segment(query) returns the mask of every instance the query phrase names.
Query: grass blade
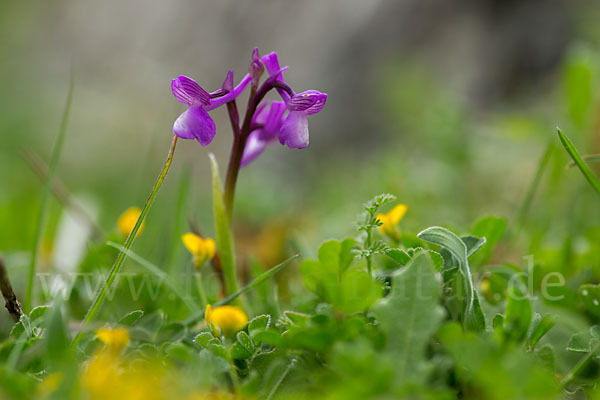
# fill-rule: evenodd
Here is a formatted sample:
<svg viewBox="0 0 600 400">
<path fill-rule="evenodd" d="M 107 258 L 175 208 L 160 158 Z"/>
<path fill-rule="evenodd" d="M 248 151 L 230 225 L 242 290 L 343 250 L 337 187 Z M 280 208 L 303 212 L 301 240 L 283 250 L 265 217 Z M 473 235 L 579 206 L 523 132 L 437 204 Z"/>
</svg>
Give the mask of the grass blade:
<svg viewBox="0 0 600 400">
<path fill-rule="evenodd" d="M 124 245 L 110 271 L 107 279 L 105 283 L 97 294 L 86 314 L 79 332 L 73 341 L 73 347 L 81 340 L 83 330 L 87 324 L 93 320 L 100 309 L 108 292 L 113 284 L 116 277 L 119 272 L 126 257 L 126 251 L 130 249 L 135 239 L 136 235 L 148 212 L 166 176 L 172 162 L 173 157 L 178 137 L 174 136 L 166 161 L 138 218 L 134 227 L 125 241 Z"/>
<path fill-rule="evenodd" d="M 30 312 L 33 302 L 34 282 L 36 270 L 38 254 L 41 242 L 45 229 L 48 204 L 52 187 L 52 183 L 63 147 L 72 101 L 74 83 L 71 75 L 66 103 L 63 113 L 59 132 L 53 148 L 51 158 L 48 169 L 48 175 L 44 186 L 41 205 L 37 221 L 35 236 L 28 272 L 26 295 L 24 301 L 24 313 Z"/>
<path fill-rule="evenodd" d="M 590 184 L 596 191 L 600 195 L 600 181 L 594 175 L 580 155 L 568 137 L 558 128 L 557 129 L 558 135 L 560 140 L 573 161 L 577 166 Z"/>
<path fill-rule="evenodd" d="M 528 214 L 535 195 L 538 189 L 541 180 L 548 164 L 554 151 L 554 143 L 550 142 L 548 145 L 539 162 L 534 176 L 528 188 L 526 195 L 522 204 L 520 208 L 518 217 L 519 225 L 522 226 Z"/>
<path fill-rule="evenodd" d="M 106 244 L 125 253 L 126 255 L 146 270 L 157 277 L 167 285 L 173 292 L 176 295 L 183 301 L 192 313 L 196 313 L 200 311 L 197 305 L 186 296 L 186 291 L 165 272 L 162 269 L 135 252 L 129 249 L 125 249 L 121 244 L 109 241 Z"/>
<path fill-rule="evenodd" d="M 243 294 L 251 290 L 278 272 L 286 266 L 290 264 L 292 261 L 300 256 L 300 254 L 296 254 L 274 267 L 266 271 L 253 280 L 253 281 L 235 293 L 231 295 L 226 298 L 219 301 L 211 306 L 218 306 L 227 304 L 231 302 Z M 199 314 L 187 320 L 185 323 L 188 326 L 193 325 L 204 317 L 204 311 L 201 311 Z"/>
</svg>

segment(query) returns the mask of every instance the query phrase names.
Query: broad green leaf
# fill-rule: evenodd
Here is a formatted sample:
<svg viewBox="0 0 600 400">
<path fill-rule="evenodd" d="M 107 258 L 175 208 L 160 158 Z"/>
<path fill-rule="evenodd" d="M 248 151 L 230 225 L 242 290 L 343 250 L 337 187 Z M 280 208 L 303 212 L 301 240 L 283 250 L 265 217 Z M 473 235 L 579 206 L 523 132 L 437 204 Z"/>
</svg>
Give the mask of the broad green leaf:
<svg viewBox="0 0 600 400">
<path fill-rule="evenodd" d="M 337 297 L 338 287 L 342 278 L 342 274 L 346 271 L 352 262 L 354 255 L 350 252 L 356 243 L 353 239 L 347 239 L 341 242 L 336 240 L 330 240 L 325 242 L 320 246 L 318 254 L 318 260 L 304 260 L 301 265 L 300 269 L 303 283 L 307 289 L 320 295 L 325 297 L 328 301 L 332 301 Z"/>
<path fill-rule="evenodd" d="M 127 314 L 118 321 L 119 326 L 120 325 L 129 326 L 133 326 L 144 314 L 145 313 L 141 310 L 134 310 Z"/>
<path fill-rule="evenodd" d="M 349 314 L 367 309 L 370 306 L 381 296 L 381 286 L 374 281 L 366 270 L 359 268 L 351 268 L 343 274 L 339 288 L 339 296 L 333 305 Z"/>
<path fill-rule="evenodd" d="M 228 296 L 239 290 L 237 276 L 234 247 L 229 218 L 226 211 L 223 196 L 217 161 L 213 154 L 209 154 L 211 163 L 212 179 L 213 201 L 213 208 L 215 221 L 216 237 L 216 241 L 224 277 L 225 283 L 225 290 Z"/>
<path fill-rule="evenodd" d="M 463 313 L 463 326 L 467 329 L 478 331 L 485 330 L 486 325 L 485 318 L 480 306 L 479 301 L 478 294 L 474 286 L 467 258 L 467 248 L 464 242 L 457 235 L 446 229 L 441 227 L 430 227 L 419 233 L 418 237 L 426 241 L 439 245 L 445 249 L 457 260 L 465 291 L 465 299 Z"/>
<path fill-rule="evenodd" d="M 530 300 L 527 298 L 512 285 L 508 290 L 506 306 L 503 324 L 504 331 L 507 336 L 518 342 L 525 338 L 529 329 L 532 317 L 532 309 Z"/>
<path fill-rule="evenodd" d="M 379 301 L 371 308 L 387 337 L 386 350 L 392 356 L 396 366 L 395 372 L 396 382 L 404 384 L 411 382 L 425 382 L 425 352 L 431 336 L 435 333 L 444 315 L 444 311 L 438 303 L 440 295 L 440 281 L 439 274 L 435 269 L 428 254 L 420 253 L 413 258 L 408 266 L 393 276 L 391 293 Z"/>
<path fill-rule="evenodd" d="M 593 187 L 598 194 L 600 194 L 600 182 L 590 169 L 589 167 L 582 158 L 568 137 L 559 129 L 557 129 L 558 134 L 561 142 L 572 159 L 578 167 L 591 186 Z"/>
</svg>

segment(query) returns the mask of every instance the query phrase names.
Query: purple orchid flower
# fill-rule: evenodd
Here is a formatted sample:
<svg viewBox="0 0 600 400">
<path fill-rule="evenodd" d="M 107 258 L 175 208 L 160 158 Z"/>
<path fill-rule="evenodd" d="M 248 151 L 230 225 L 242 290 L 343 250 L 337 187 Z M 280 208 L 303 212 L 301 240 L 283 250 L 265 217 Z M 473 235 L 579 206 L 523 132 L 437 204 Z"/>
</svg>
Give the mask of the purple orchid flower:
<svg viewBox="0 0 600 400">
<path fill-rule="evenodd" d="M 241 162 L 242 167 L 246 166 L 260 155 L 269 143 L 275 141 L 281 129 L 283 122 L 283 116 L 287 108 L 284 102 L 273 101 L 270 105 L 262 104 L 256 113 L 252 123 L 253 129 L 248 138 Z"/>
<path fill-rule="evenodd" d="M 309 143 L 308 121 L 307 116 L 320 112 L 323 108 L 327 98 L 327 94 L 314 90 L 310 90 L 297 94 L 290 98 L 286 105 L 290 111 L 281 128 L 279 136 L 279 140 L 282 145 L 286 145 L 290 148 L 296 148 L 301 149 L 307 147 Z"/>
<path fill-rule="evenodd" d="M 214 138 L 216 131 L 216 127 L 214 122 L 207 112 L 219 107 L 236 98 L 240 95 L 251 80 L 250 74 L 247 74 L 238 85 L 227 93 L 221 96 L 222 90 L 210 94 L 203 89 L 199 84 L 189 77 L 184 76 L 180 76 L 172 80 L 171 86 L 174 97 L 182 103 L 188 106 L 188 109 L 181 114 L 174 123 L 173 130 L 174 134 L 179 137 L 185 139 L 195 139 L 199 141 L 202 146 L 208 145 Z M 231 71 L 229 71 L 225 82 L 233 81 L 233 76 Z M 220 97 L 212 98 L 219 95 Z"/>
<path fill-rule="evenodd" d="M 285 90 L 278 88 L 278 92 L 286 104 L 289 111 L 290 111 L 281 128 L 279 135 L 279 140 L 282 145 L 286 145 L 290 148 L 296 148 L 301 149 L 307 147 L 309 143 L 309 136 L 307 115 L 315 114 L 321 111 L 325 104 L 328 95 L 315 90 L 310 90 L 297 94 L 292 97 Z M 283 75 L 280 69 L 277 53 L 273 52 L 263 56 L 263 62 L 267 70 L 270 75 L 277 74 L 276 80 L 284 82 Z"/>
</svg>

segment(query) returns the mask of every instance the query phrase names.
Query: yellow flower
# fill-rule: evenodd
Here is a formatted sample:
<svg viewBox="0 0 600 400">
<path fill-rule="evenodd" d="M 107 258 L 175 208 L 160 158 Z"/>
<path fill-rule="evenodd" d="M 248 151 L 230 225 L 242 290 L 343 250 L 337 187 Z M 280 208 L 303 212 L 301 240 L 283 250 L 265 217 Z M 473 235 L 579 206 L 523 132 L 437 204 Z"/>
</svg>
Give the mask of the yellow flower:
<svg viewBox="0 0 600 400">
<path fill-rule="evenodd" d="M 55 392 L 63 380 L 63 376 L 61 372 L 57 372 L 48 375 L 40 382 L 37 388 L 39 396 L 43 398 L 48 396 Z"/>
<path fill-rule="evenodd" d="M 141 209 L 137 207 L 130 207 L 122 213 L 118 219 L 117 224 L 118 229 L 120 233 L 123 237 L 128 237 L 135 225 L 141 213 Z M 144 223 L 143 222 L 137 232 L 136 237 L 143 231 L 144 227 Z"/>
<path fill-rule="evenodd" d="M 129 345 L 130 340 L 128 331 L 124 328 L 117 328 L 113 329 L 107 328 L 101 328 L 95 332 L 98 339 L 106 345 L 108 349 L 117 353 Z"/>
<path fill-rule="evenodd" d="M 210 238 L 203 238 L 193 233 L 185 233 L 181 238 L 184 245 L 189 252 L 193 255 L 196 268 L 200 268 L 206 261 L 212 259 L 216 253 L 216 245 L 214 240 Z"/>
<path fill-rule="evenodd" d="M 227 305 L 223 306 L 219 306 L 212 308 L 208 303 L 205 312 L 205 320 L 211 329 L 217 331 L 221 331 L 226 336 L 231 336 L 245 327 L 248 322 L 248 318 L 244 311 L 239 307 Z"/>
<path fill-rule="evenodd" d="M 382 224 L 379 228 L 381 233 L 390 237 L 395 240 L 399 240 L 400 236 L 397 227 L 397 225 L 404 216 L 407 210 L 407 206 L 404 204 L 398 204 L 387 213 L 385 214 L 377 214 L 376 217 Z"/>
</svg>

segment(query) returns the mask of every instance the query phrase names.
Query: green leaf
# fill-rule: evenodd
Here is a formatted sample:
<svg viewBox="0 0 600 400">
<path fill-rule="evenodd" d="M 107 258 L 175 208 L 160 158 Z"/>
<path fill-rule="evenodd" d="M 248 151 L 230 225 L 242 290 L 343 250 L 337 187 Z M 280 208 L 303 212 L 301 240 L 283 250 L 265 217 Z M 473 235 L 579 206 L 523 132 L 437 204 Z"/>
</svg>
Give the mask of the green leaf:
<svg viewBox="0 0 600 400">
<path fill-rule="evenodd" d="M 228 218 L 224 202 L 217 161 L 213 154 L 209 154 L 211 164 L 212 178 L 213 202 L 213 208 L 215 221 L 216 237 L 216 241 L 224 277 L 226 294 L 231 295 L 239 290 L 237 278 L 234 247 L 229 218 Z"/>
<path fill-rule="evenodd" d="M 484 331 L 486 326 L 485 318 L 480 306 L 479 301 L 478 294 L 474 286 L 467 258 L 467 248 L 464 242 L 457 235 L 446 229 L 441 227 L 430 227 L 419 233 L 417 236 L 426 241 L 439 245 L 448 251 L 457 260 L 462 278 L 462 282 L 466 291 L 466 297 L 463 309 L 463 326 L 467 329 L 478 331 Z"/>
<path fill-rule="evenodd" d="M 283 340 L 280 333 L 276 329 L 270 328 L 260 332 L 255 333 L 254 338 L 257 342 L 262 343 L 268 344 L 274 346 L 279 347 L 283 345 Z"/>
<path fill-rule="evenodd" d="M 507 299 L 503 327 L 507 336 L 518 342 L 525 338 L 529 329 L 532 317 L 532 309 L 530 300 L 527 298 L 513 286 L 510 286 L 508 290 Z"/>
<path fill-rule="evenodd" d="M 253 342 L 245 331 L 239 331 L 236 337 L 238 342 L 241 346 L 251 354 L 255 353 L 255 347 Z"/>
<path fill-rule="evenodd" d="M 199 345 L 205 348 L 207 348 L 208 345 L 210 340 L 214 338 L 212 334 L 209 332 L 200 332 L 194 339 L 195 342 Z"/>
<path fill-rule="evenodd" d="M 600 182 L 597 177 L 593 174 L 589 167 L 582 158 L 568 137 L 558 128 L 557 129 L 558 134 L 561 142 L 572 159 L 578 167 L 586 179 L 589 183 L 596 191 L 600 196 Z"/>
<path fill-rule="evenodd" d="M 424 249 L 420 247 L 412 248 L 406 250 L 394 248 L 387 248 L 385 254 L 393 259 L 401 265 L 406 265 L 414 256 L 420 252 L 427 252 L 430 256 L 436 270 L 440 272 L 444 265 L 444 260 L 441 255 L 437 252 L 430 250 Z"/>
<path fill-rule="evenodd" d="M 33 308 L 29 314 L 29 318 L 32 323 L 34 323 L 39 326 L 40 322 L 42 321 L 44 316 L 46 315 L 47 311 L 51 309 L 49 306 L 40 306 Z"/>
<path fill-rule="evenodd" d="M 372 307 L 373 311 L 387 337 L 386 348 L 393 358 L 396 366 L 395 372 L 396 376 L 395 382 L 426 382 L 425 369 L 425 353 L 428 342 L 437 329 L 444 315 L 444 311 L 438 304 L 440 293 L 440 281 L 439 274 L 435 269 L 428 254 L 420 252 L 410 263 L 406 268 L 401 270 L 393 276 L 391 293 L 387 297 L 380 300 Z"/>
<path fill-rule="evenodd" d="M 254 335 L 258 332 L 265 330 L 269 328 L 271 318 L 270 315 L 265 314 L 255 317 L 249 322 L 248 327 L 248 331 L 251 337 L 254 338 Z"/>
<path fill-rule="evenodd" d="M 535 317 L 532 321 L 530 329 L 528 333 L 527 344 L 529 351 L 535 350 L 535 347 L 539 341 L 556 323 L 557 319 L 555 315 L 550 314 L 544 315 L 542 318 L 537 312 Z"/>
<path fill-rule="evenodd" d="M 582 353 L 587 353 L 592 351 L 600 342 L 600 325 L 596 325 L 591 327 L 588 331 L 579 332 L 571 336 L 566 348 L 568 351 Z"/>
<path fill-rule="evenodd" d="M 120 325 L 129 326 L 133 326 L 144 314 L 145 313 L 141 310 L 135 310 L 127 314 L 118 321 L 119 326 Z"/>
<path fill-rule="evenodd" d="M 339 295 L 333 304 L 337 308 L 349 314 L 367 309 L 381 296 L 381 286 L 374 281 L 366 270 L 357 267 L 350 269 L 343 274 L 339 288 Z"/>
<path fill-rule="evenodd" d="M 251 358 L 253 354 L 250 352 L 242 345 L 238 342 L 236 342 L 231 346 L 230 351 L 230 355 L 232 359 L 243 360 Z"/>
<path fill-rule="evenodd" d="M 335 297 L 336 286 L 340 282 L 343 272 L 348 269 L 355 256 L 350 252 L 357 243 L 352 239 L 347 239 L 341 242 L 336 240 L 330 240 L 323 243 L 320 247 L 318 253 L 318 260 L 304 260 L 301 265 L 300 269 L 303 282 L 307 289 L 316 293 L 320 293 L 330 300 Z"/>
<path fill-rule="evenodd" d="M 223 344 L 219 343 L 210 342 L 207 346 L 207 349 L 212 353 L 217 356 L 227 360 L 228 359 L 229 359 L 227 350 Z"/>
</svg>

